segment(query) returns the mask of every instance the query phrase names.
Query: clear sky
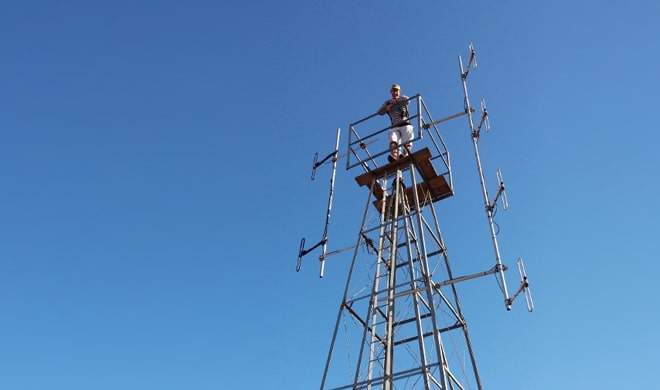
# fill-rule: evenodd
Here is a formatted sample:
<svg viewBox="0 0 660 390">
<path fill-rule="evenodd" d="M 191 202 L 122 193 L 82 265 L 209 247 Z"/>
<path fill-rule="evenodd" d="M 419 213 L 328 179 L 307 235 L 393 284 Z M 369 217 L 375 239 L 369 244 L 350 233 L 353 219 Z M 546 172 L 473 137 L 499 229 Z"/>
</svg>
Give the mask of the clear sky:
<svg viewBox="0 0 660 390">
<path fill-rule="evenodd" d="M 387 97 L 390 84 L 399 82 L 405 95 L 421 94 L 437 119 L 458 112 L 464 107 L 457 60 L 473 42 L 479 67 L 470 73 L 469 86 L 473 105 L 485 97 L 493 129 L 479 140 L 485 172 L 493 191 L 496 168 L 503 170 L 510 206 L 496 215 L 503 261 L 511 266 L 524 257 L 537 309 L 529 315 L 521 301 L 505 312 L 495 280 L 484 278 L 458 286 L 485 389 L 640 389 L 657 387 L 660 318 L 657 285 L 660 272 L 658 181 L 658 119 L 660 7 L 656 1 L 343 1 L 5 1 L 0 11 L 0 390 L 313 389 L 319 386 L 351 254 L 333 256 L 326 266 L 326 278 L 318 279 L 318 251 L 305 257 L 301 272 L 295 273 L 298 245 L 304 235 L 310 244 L 322 236 L 330 170 L 325 166 L 310 180 L 313 153 L 327 154 L 334 148 L 335 130 L 372 113 Z M 440 221 L 452 263 L 470 273 L 490 268 L 492 252 L 466 118 L 443 129 L 452 156 L 456 195 L 439 203 Z M 329 250 L 354 244 L 367 193 L 341 161 L 336 180 Z M 513 286 L 517 277 L 514 270 L 506 275 Z"/>
</svg>

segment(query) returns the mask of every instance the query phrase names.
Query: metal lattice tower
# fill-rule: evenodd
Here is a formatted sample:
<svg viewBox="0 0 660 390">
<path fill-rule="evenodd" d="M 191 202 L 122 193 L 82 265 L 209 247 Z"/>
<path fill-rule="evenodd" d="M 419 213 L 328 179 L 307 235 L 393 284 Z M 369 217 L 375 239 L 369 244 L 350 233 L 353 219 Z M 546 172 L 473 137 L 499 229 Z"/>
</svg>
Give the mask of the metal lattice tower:
<svg viewBox="0 0 660 390">
<path fill-rule="evenodd" d="M 411 120 L 416 126 L 415 145 L 423 146 L 404 158 L 380 167 L 376 162 L 390 151 L 386 150 L 372 154 L 367 147 L 380 135 L 388 131 L 390 127 L 367 132 L 367 136 L 360 136 L 357 128 L 373 128 L 375 114 L 350 124 L 346 169 L 363 169 L 354 180 L 369 191 L 356 244 L 344 292 L 337 317 L 320 389 L 443 389 L 483 389 L 456 285 L 461 282 L 487 275 L 496 275 L 503 290 L 505 306 L 508 310 L 517 296 L 524 291 L 530 312 L 533 306 L 524 269 L 520 258 L 518 265 L 522 281 L 518 290 L 510 297 L 503 277 L 507 267 L 501 262 L 493 218 L 497 200 L 501 201 L 506 209 L 504 186 L 498 170 L 499 187 L 494 200 L 489 200 L 479 154 L 478 141 L 482 125 L 489 127 L 484 101 L 479 125 L 474 125 L 474 109 L 470 106 L 466 82 L 470 66 L 476 66 L 474 51 L 470 45 L 470 58 L 466 69 L 459 57 L 464 96 L 464 111 L 435 121 L 420 94 L 410 98 Z M 453 195 L 452 176 L 449 152 L 439 130 L 439 124 L 463 116 L 468 117 L 495 253 L 495 263 L 492 269 L 460 277 L 453 275 L 435 207 L 438 202 Z M 322 239 L 310 249 L 305 249 L 305 240 L 301 241 L 298 264 L 299 271 L 302 257 L 317 247 L 322 246 L 320 275 L 323 277 L 325 258 L 340 251 L 327 253 L 327 238 L 339 142 L 338 130 L 336 150 L 319 163 L 315 156 L 313 174 L 320 164 L 331 159 L 333 166 L 325 228 Z"/>
</svg>

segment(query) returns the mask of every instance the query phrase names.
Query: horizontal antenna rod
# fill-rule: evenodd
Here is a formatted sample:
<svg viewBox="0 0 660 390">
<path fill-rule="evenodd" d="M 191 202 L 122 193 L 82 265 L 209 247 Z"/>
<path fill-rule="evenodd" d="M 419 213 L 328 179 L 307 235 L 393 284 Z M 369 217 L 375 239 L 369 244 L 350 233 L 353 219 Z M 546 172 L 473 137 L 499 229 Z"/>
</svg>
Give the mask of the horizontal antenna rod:
<svg viewBox="0 0 660 390">
<path fill-rule="evenodd" d="M 443 282 L 434 284 L 434 287 L 438 288 L 444 286 L 450 285 L 469 280 L 489 275 L 497 273 L 501 271 L 505 271 L 509 268 L 505 265 L 498 264 L 490 270 L 478 273 L 457 278 L 453 278 Z"/>
</svg>

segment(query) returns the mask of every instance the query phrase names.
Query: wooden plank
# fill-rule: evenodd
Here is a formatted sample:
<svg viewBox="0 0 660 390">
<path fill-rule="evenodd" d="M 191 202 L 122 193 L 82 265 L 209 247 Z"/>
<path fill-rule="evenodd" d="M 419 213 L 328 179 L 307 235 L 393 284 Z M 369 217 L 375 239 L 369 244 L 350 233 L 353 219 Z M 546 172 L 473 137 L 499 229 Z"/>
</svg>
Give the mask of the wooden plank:
<svg viewBox="0 0 660 390">
<path fill-rule="evenodd" d="M 413 159 L 418 171 L 422 177 L 424 181 L 429 181 L 433 179 L 438 176 L 430 159 L 430 154 L 428 157 L 420 155 L 413 155 Z"/>
<path fill-rule="evenodd" d="M 430 165 L 431 152 L 427 147 L 406 157 L 387 164 L 372 171 L 363 174 L 355 178 L 358 184 L 362 186 L 370 185 L 373 179 L 378 180 L 390 175 L 395 174 L 397 170 L 408 167 L 411 161 L 411 157 L 416 163 L 427 160 Z M 432 164 L 430 169 L 433 169 Z"/>
<path fill-rule="evenodd" d="M 384 194 L 384 190 L 377 181 L 385 177 L 396 174 L 397 170 L 409 169 L 411 163 L 415 166 L 421 177 L 421 181 L 417 185 L 417 191 L 420 207 L 425 206 L 429 201 L 434 202 L 452 196 L 453 192 L 444 175 L 438 175 L 432 163 L 430 149 L 424 148 L 406 157 L 361 175 L 355 178 L 357 182 L 360 186 L 370 186 L 372 195 L 376 198 L 373 203 L 380 213 Z M 414 197 L 415 192 L 413 187 L 405 188 L 405 194 L 409 205 L 413 208 L 415 204 Z M 391 202 L 392 197 L 388 197 L 388 202 Z M 371 188 L 372 183 L 376 184 Z"/>
<path fill-rule="evenodd" d="M 434 178 L 427 182 L 430 189 L 431 195 L 434 202 L 438 200 L 446 198 L 453 195 L 452 189 L 449 186 L 444 176 L 441 175 Z"/>
<path fill-rule="evenodd" d="M 444 176 L 437 176 L 429 182 L 421 182 L 417 184 L 417 194 L 420 207 L 425 207 L 429 202 L 433 203 L 446 198 L 452 196 L 453 194 Z M 415 209 L 415 205 L 414 196 L 415 192 L 412 186 L 405 189 L 405 193 L 408 203 L 412 209 Z M 382 207 L 382 189 L 381 194 L 373 203 L 373 204 L 380 213 Z M 394 198 L 388 197 L 388 204 Z"/>
</svg>

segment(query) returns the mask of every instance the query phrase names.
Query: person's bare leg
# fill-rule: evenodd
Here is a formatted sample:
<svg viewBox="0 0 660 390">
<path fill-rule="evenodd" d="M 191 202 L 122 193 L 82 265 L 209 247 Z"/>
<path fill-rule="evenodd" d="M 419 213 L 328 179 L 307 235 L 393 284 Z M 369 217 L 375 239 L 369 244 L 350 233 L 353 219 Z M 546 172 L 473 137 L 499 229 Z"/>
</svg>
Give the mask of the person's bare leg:
<svg viewBox="0 0 660 390">
<path fill-rule="evenodd" d="M 390 143 L 391 156 L 395 159 L 399 158 L 398 157 L 398 145 L 396 142 L 392 141 Z"/>
</svg>

